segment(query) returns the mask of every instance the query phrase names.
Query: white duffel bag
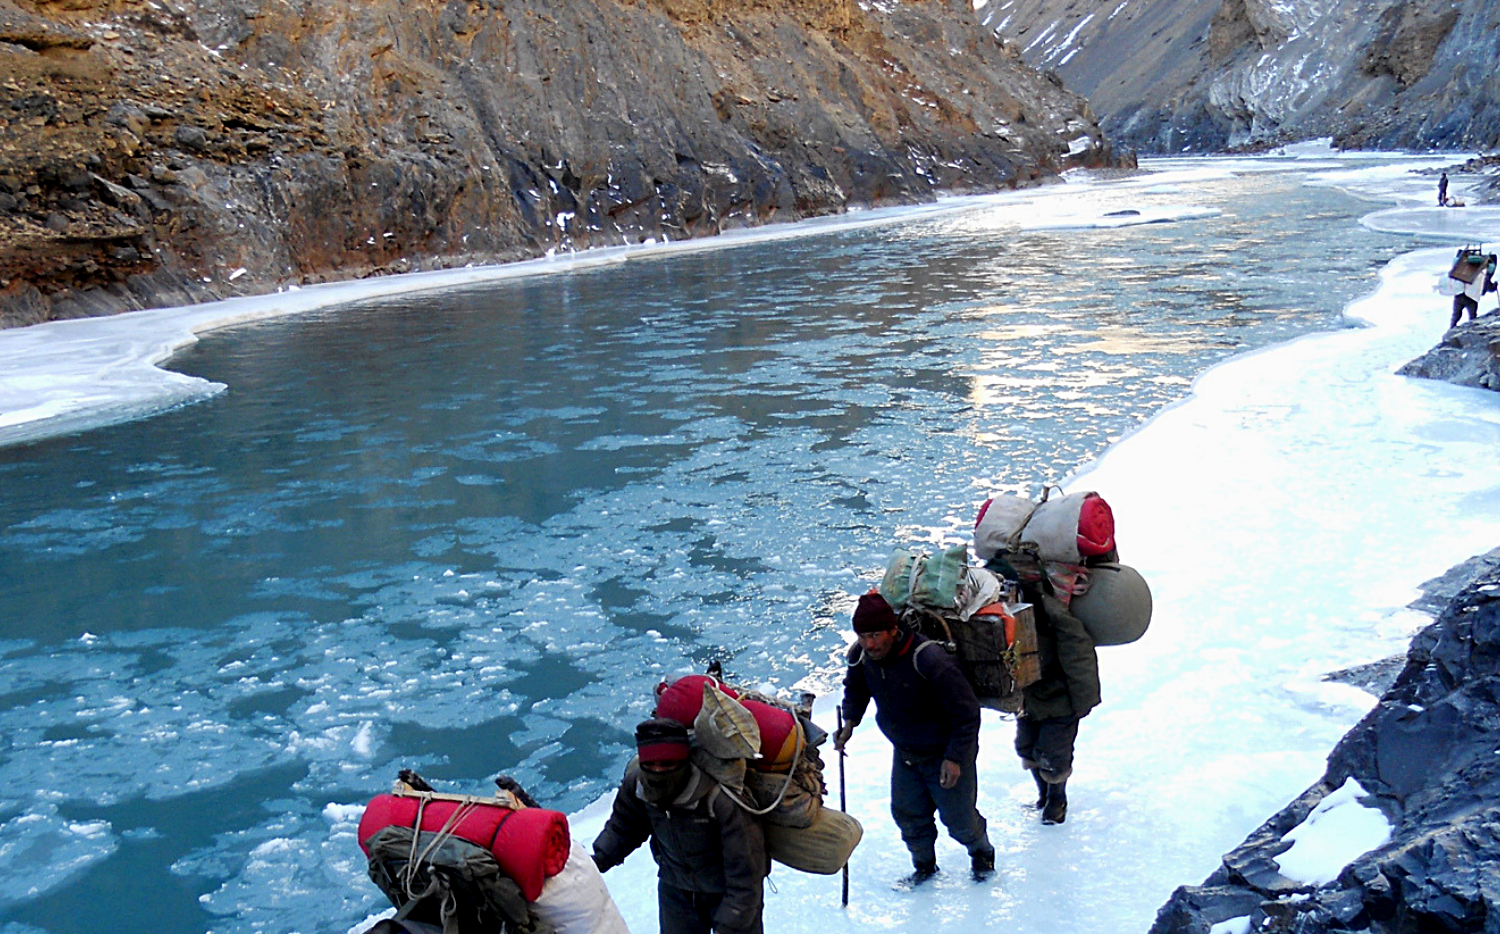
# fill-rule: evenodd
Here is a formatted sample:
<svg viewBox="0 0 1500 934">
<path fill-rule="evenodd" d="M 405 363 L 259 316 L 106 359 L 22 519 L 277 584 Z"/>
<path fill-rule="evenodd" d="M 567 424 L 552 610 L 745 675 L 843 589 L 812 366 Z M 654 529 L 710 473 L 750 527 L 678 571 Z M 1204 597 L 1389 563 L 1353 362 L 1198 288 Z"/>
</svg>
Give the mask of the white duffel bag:
<svg viewBox="0 0 1500 934">
<path fill-rule="evenodd" d="M 1085 556 L 1099 555 L 1114 548 L 1113 521 L 1108 505 L 1095 491 L 1080 491 L 1053 498 L 1047 498 L 1037 505 L 1021 534 L 1022 547 L 1034 549 L 1040 560 L 1068 564 L 1080 564 Z M 1081 539 L 1087 539 L 1092 533 L 1099 539 L 1092 542 L 1090 551 L 1083 552 Z M 1091 530 L 1090 525 L 1102 526 L 1098 531 Z"/>
<path fill-rule="evenodd" d="M 993 497 L 982 504 L 976 522 L 973 541 L 975 554 L 981 561 L 988 561 L 1000 553 L 1013 550 L 1014 545 L 1019 544 L 1019 534 L 1026 526 L 1037 506 L 1029 499 L 1011 494 L 1006 494 Z"/>
</svg>

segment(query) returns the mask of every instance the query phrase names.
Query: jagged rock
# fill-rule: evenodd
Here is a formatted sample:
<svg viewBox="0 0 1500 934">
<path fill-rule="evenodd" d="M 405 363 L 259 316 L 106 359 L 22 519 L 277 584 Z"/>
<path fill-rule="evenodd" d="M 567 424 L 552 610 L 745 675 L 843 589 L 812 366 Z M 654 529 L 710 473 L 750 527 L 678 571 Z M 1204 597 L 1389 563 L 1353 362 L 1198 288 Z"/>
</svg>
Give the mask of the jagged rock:
<svg viewBox="0 0 1500 934">
<path fill-rule="evenodd" d="M 1439 344 L 1425 354 L 1403 365 L 1397 372 L 1402 375 L 1442 380 L 1469 387 L 1495 389 L 1500 388 L 1500 312 L 1491 311 L 1472 321 L 1465 320 L 1445 333 Z"/>
<path fill-rule="evenodd" d="M 969 0 L 889 4 L 828 0 L 496 0 L 445 3 L 186 0 L 164 5 L 137 0 L 0 1 L 0 178 L 15 182 L 0 210 L 0 325 L 147 306 L 271 290 L 282 284 L 521 258 L 594 246 L 711 235 L 726 229 L 838 212 L 851 206 L 928 201 L 940 191 L 984 191 L 1035 183 L 1072 167 L 1117 164 L 1084 99 L 1038 74 L 977 26 Z M 95 178 L 140 195 L 138 206 L 107 187 L 108 201 L 131 221 L 114 221 L 91 206 Z"/>
<path fill-rule="evenodd" d="M 1405 657 L 1395 656 L 1390 658 L 1376 661 L 1329 673 L 1324 676 L 1323 680 L 1348 684 L 1359 688 L 1374 696 L 1379 696 L 1389 689 L 1404 666 Z"/>
<path fill-rule="evenodd" d="M 1500 553 L 1500 549 L 1465 563 L 1429 586 L 1431 595 L 1449 592 L 1460 575 L 1472 575 L 1435 621 L 1413 639 L 1403 671 L 1377 705 L 1332 751 L 1324 778 L 1250 836 L 1202 886 L 1181 887 L 1159 912 L 1151 934 L 1205 934 L 1213 923 L 1247 916 L 1256 932 L 1368 931 L 1377 934 L 1492 931 L 1500 929 Z M 1390 842 L 1350 862 L 1335 881 L 1319 887 L 1302 886 L 1278 875 L 1273 858 L 1286 848 L 1281 837 L 1300 822 L 1324 796 L 1352 776 L 1368 791 L 1394 825 Z"/>
<path fill-rule="evenodd" d="M 1336 0 L 1287 4 L 1278 0 L 1138 0 L 1105 8 L 1075 0 L 992 0 L 980 9 L 985 22 L 1037 67 L 1055 69 L 1067 85 L 1088 97 L 1111 139 L 1146 152 L 1264 148 L 1297 139 L 1330 137 L 1345 148 L 1485 150 L 1500 144 L 1500 87 L 1485 64 L 1500 55 L 1500 7 L 1491 0 Z"/>
<path fill-rule="evenodd" d="M 1248 916 L 1258 908 L 1264 897 L 1258 893 L 1239 886 L 1206 886 L 1180 886 L 1158 913 L 1157 928 L 1185 934 L 1207 934 L 1213 925 L 1235 918 Z"/>
</svg>

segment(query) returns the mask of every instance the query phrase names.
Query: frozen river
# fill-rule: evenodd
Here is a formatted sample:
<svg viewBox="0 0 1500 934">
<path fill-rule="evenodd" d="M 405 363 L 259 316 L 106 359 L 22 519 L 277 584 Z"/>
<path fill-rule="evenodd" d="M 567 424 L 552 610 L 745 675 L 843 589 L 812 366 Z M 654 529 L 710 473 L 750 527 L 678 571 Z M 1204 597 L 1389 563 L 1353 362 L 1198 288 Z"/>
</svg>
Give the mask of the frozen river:
<svg viewBox="0 0 1500 934">
<path fill-rule="evenodd" d="M 978 502 L 994 490 L 1040 492 L 1185 395 L 1201 373 L 1235 355 L 1345 325 L 1344 306 L 1375 287 L 1379 269 L 1419 241 L 1356 223 L 1375 206 L 1307 179 L 1321 164 L 1304 159 L 1172 163 L 1156 174 L 1109 182 L 1079 177 L 1060 187 L 713 249 L 645 251 L 599 266 L 375 299 L 213 332 L 171 361 L 170 368 L 229 387 L 151 417 L 0 448 L 0 932 L 342 932 L 383 905 L 342 822 L 405 766 L 466 792 L 510 771 L 551 807 L 578 812 L 613 787 L 656 681 L 720 658 L 732 679 L 828 692 L 854 597 L 881 573 L 892 546 L 964 538 Z M 1122 552 L 1162 530 L 1121 527 Z"/>
</svg>

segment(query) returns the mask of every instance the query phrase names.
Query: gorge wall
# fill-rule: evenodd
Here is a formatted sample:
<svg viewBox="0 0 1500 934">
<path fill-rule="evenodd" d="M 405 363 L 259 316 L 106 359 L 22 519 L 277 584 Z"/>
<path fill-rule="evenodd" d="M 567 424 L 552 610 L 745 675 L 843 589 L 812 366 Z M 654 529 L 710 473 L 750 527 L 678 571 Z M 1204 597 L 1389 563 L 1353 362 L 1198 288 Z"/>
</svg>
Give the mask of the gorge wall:
<svg viewBox="0 0 1500 934">
<path fill-rule="evenodd" d="M 1068 86 L 1089 98 L 1107 133 L 1117 144 L 1155 153 L 1253 148 L 1299 139 L 1327 137 L 1348 148 L 1478 150 L 1500 146 L 1500 72 L 1493 67 L 1500 54 L 1500 5 L 1488 0 L 1128 0 L 978 0 L 981 21 L 1037 67 L 1055 71 Z"/>
<path fill-rule="evenodd" d="M 0 0 L 0 326 L 195 302 L 329 279 L 511 260 L 601 245 L 710 235 L 728 228 L 840 212 L 851 206 L 928 201 L 939 191 L 982 191 L 1024 185 L 1074 166 L 1112 165 L 1113 156 L 1084 99 L 1038 73 L 977 25 L 970 0 L 861 3 L 854 0 L 368 0 L 349 4 L 294 0 Z"/>
</svg>

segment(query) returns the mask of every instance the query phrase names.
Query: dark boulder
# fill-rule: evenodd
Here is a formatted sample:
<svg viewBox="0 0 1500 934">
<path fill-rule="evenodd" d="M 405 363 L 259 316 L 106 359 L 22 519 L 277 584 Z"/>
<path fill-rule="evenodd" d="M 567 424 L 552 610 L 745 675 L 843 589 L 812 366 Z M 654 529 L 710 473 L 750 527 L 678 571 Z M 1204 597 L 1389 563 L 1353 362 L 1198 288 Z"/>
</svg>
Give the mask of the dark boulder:
<svg viewBox="0 0 1500 934">
<path fill-rule="evenodd" d="M 1401 375 L 1448 381 L 1460 385 L 1500 391 L 1500 312 L 1492 311 L 1472 321 L 1465 320 L 1447 332 L 1440 343 L 1423 355 L 1403 365 L 1397 372 Z"/>
</svg>

